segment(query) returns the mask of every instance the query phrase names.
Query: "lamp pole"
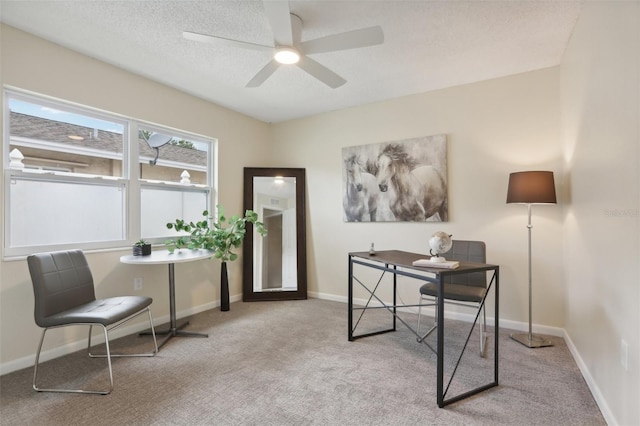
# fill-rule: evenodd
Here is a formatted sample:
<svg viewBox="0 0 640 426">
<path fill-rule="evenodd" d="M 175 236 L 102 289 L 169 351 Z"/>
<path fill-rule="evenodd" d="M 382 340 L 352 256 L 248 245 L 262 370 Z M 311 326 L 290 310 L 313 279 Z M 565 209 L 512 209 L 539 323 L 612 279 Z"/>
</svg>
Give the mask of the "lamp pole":
<svg viewBox="0 0 640 426">
<path fill-rule="evenodd" d="M 532 207 L 531 203 L 527 204 L 528 212 L 528 222 L 527 226 L 528 234 L 528 279 L 529 315 L 529 326 L 528 330 L 529 332 L 528 339 L 530 343 L 533 339 L 532 330 L 532 226 L 531 221 L 532 211 Z"/>
<path fill-rule="evenodd" d="M 535 336 L 532 332 L 532 229 L 533 227 L 531 222 L 532 212 L 532 203 L 527 203 L 528 213 L 528 222 L 527 226 L 528 234 L 528 287 L 529 305 L 528 307 L 529 311 L 528 334 L 520 333 L 511 334 L 511 338 L 530 348 L 536 348 L 540 347 L 553 346 L 552 342 L 539 336 Z"/>
</svg>

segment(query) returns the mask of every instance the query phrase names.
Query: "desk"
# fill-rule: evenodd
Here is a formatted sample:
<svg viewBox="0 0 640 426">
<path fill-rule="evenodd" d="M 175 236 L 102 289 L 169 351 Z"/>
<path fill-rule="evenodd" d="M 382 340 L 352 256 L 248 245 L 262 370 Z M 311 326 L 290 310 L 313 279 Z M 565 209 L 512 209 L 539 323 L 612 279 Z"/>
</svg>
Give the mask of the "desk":
<svg viewBox="0 0 640 426">
<path fill-rule="evenodd" d="M 470 262 L 460 262 L 460 266 L 455 269 L 431 268 L 411 266 L 414 260 L 429 257 L 421 254 L 393 250 L 389 251 L 379 251 L 374 254 L 367 252 L 353 252 L 348 254 L 348 340 L 352 341 L 361 338 L 389 332 L 396 330 L 396 318 L 400 321 L 420 339 L 420 335 L 409 324 L 397 315 L 397 307 L 414 307 L 419 305 L 399 305 L 396 300 L 398 275 L 425 281 L 436 283 L 438 287 L 437 318 L 437 349 L 435 350 L 437 357 L 437 403 L 440 408 L 490 388 L 498 385 L 498 343 L 499 329 L 498 318 L 499 266 L 487 264 Z M 460 357 L 445 390 L 444 385 L 444 299 L 442 295 L 444 278 L 451 275 L 484 271 L 493 271 L 493 275 L 488 286 L 487 296 L 493 285 L 495 301 L 494 362 L 494 368 L 493 381 L 458 395 L 445 399 L 446 393 L 460 362 Z M 354 335 L 353 314 L 354 310 L 361 310 L 360 319 L 374 299 L 393 315 L 392 328 L 385 329 L 358 335 Z M 372 290 L 354 275 L 354 265 L 381 270 L 381 275 Z M 393 274 L 393 300 L 392 304 L 385 303 L 375 294 L 380 286 L 383 276 L 387 273 Z M 363 308 L 353 308 L 353 283 L 355 279 L 369 294 L 368 300 Z M 466 341 L 462 351 L 466 349 Z"/>
<path fill-rule="evenodd" d="M 155 330 L 156 335 L 166 335 L 166 338 L 157 346 L 160 348 L 170 339 L 177 336 L 188 337 L 208 337 L 208 335 L 203 333 L 198 333 L 181 330 L 190 323 L 186 322 L 179 326 L 177 325 L 175 303 L 175 276 L 174 267 L 175 263 L 189 262 L 209 258 L 214 256 L 213 251 L 203 250 L 198 250 L 184 249 L 182 250 L 175 250 L 173 254 L 166 250 L 152 251 L 151 255 L 145 256 L 138 256 L 128 255 L 120 257 L 120 263 L 139 265 L 145 265 L 168 264 L 169 276 L 170 323 L 168 330 Z"/>
</svg>

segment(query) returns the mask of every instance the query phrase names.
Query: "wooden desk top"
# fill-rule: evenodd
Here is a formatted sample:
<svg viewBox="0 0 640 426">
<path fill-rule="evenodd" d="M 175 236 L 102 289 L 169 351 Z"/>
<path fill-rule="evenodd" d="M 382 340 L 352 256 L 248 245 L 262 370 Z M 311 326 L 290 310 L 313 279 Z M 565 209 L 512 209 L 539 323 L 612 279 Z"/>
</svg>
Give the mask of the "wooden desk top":
<svg viewBox="0 0 640 426">
<path fill-rule="evenodd" d="M 497 265 L 473 262 L 461 261 L 459 267 L 454 269 L 414 266 L 412 264 L 415 260 L 429 258 L 429 255 L 408 252 L 397 250 L 388 250 L 384 251 L 376 251 L 374 255 L 367 252 L 350 252 L 349 256 L 356 257 L 367 260 L 391 264 L 405 268 L 426 272 L 437 274 L 454 274 L 472 272 L 478 272 L 484 270 L 494 270 L 499 269 Z"/>
</svg>

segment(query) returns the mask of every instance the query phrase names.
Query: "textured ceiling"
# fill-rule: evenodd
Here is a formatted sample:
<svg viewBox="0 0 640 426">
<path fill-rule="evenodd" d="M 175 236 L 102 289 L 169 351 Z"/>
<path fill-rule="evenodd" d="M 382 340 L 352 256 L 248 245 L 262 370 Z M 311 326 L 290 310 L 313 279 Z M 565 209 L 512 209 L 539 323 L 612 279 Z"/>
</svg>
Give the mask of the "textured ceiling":
<svg viewBox="0 0 640 426">
<path fill-rule="evenodd" d="M 385 44 L 358 49 L 312 55 L 314 59 L 346 79 L 348 83 L 333 90 L 295 66 L 281 67 L 259 88 L 245 88 L 245 84 L 270 60 L 269 53 L 229 47 L 217 47 L 184 39 L 181 32 L 186 30 L 272 46 L 273 38 L 261 1 L 166 1 L 162 0 L 128 1 L 36 1 L 32 0 L 10 1 L 0 0 L 0 21 L 82 53 L 266 122 L 277 122 L 438 89 L 545 68 L 559 64 L 579 13 L 582 1 L 517 0 L 509 1 L 420 1 L 352 0 L 330 1 L 289 1 L 291 11 L 303 19 L 302 41 L 379 24 L 383 28 Z"/>
</svg>

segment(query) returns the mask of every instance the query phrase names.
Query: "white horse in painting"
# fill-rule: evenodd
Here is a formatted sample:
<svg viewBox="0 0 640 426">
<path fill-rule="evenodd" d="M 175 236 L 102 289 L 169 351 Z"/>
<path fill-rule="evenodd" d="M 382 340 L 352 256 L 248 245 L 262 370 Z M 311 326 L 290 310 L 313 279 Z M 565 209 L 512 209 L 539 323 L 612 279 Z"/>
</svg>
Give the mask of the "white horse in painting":
<svg viewBox="0 0 640 426">
<path fill-rule="evenodd" d="M 376 221 L 377 202 L 379 191 L 376 178 L 371 174 L 363 171 L 361 161 L 358 155 L 354 154 L 346 159 L 344 163 L 345 168 L 346 186 L 345 192 L 343 198 L 343 206 L 347 221 L 351 222 L 360 221 Z"/>
<path fill-rule="evenodd" d="M 377 181 L 380 191 L 388 194 L 389 207 L 398 221 L 424 221 L 437 214 L 440 222 L 448 220 L 447 196 L 446 185 L 440 173 L 432 166 L 416 166 L 415 161 L 411 159 L 401 146 L 396 144 L 388 144 L 379 155 L 377 161 Z"/>
</svg>

